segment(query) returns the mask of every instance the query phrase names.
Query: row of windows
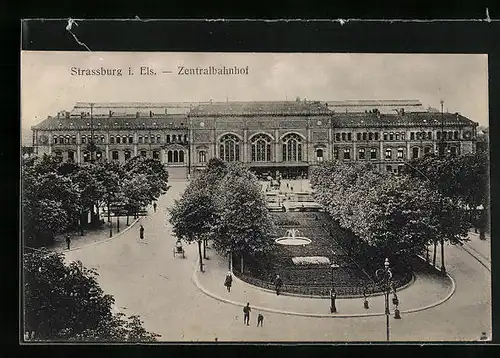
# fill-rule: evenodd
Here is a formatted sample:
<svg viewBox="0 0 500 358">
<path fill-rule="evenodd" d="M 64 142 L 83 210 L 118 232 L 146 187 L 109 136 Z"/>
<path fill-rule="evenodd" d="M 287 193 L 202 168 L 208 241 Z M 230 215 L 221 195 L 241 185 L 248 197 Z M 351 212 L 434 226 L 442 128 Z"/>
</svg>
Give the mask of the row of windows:
<svg viewBox="0 0 500 358">
<path fill-rule="evenodd" d="M 109 144 L 134 144 L 134 136 L 109 136 Z M 71 136 L 67 135 L 68 136 L 53 136 L 53 144 L 77 144 L 76 135 Z M 151 135 L 153 136 L 138 136 L 138 144 L 157 143 L 161 143 L 161 135 L 155 135 L 157 136 Z M 166 143 L 188 143 L 188 136 L 179 134 L 180 135 L 166 135 Z M 94 137 L 94 143 L 105 143 L 105 136 L 103 135 L 100 136 L 96 135 Z M 81 135 L 81 143 L 83 144 L 90 143 L 92 136 Z"/>
<path fill-rule="evenodd" d="M 184 151 L 182 150 L 169 150 L 167 153 L 167 162 L 170 163 L 184 163 Z"/>
<path fill-rule="evenodd" d="M 395 151 L 391 148 L 386 148 L 385 151 L 385 159 L 393 159 L 395 153 L 395 158 L 400 159 L 405 159 L 405 148 L 397 148 Z M 377 154 L 377 149 L 373 148 L 369 148 L 369 158 L 365 148 L 358 148 L 358 159 L 373 159 L 371 160 L 378 159 Z M 411 151 L 411 158 L 414 159 L 421 157 L 421 149 L 417 147 L 413 147 Z M 343 149 L 343 154 L 342 158 L 346 160 L 351 160 L 351 150 L 352 149 L 348 148 Z M 458 151 L 457 147 L 451 146 L 447 149 L 447 153 L 451 155 L 457 155 Z M 323 150 L 318 148 L 316 156 L 318 162 L 323 160 Z M 423 150 L 423 154 L 425 155 L 429 154 L 433 151 L 433 147 L 426 146 Z M 334 148 L 334 159 L 339 159 L 339 152 L 338 148 Z"/>
<path fill-rule="evenodd" d="M 406 132 L 384 132 L 382 137 L 384 141 L 402 140 L 406 140 Z M 422 131 L 420 132 L 410 132 L 410 140 L 433 140 L 433 133 L 430 131 Z M 356 135 L 356 140 L 359 141 L 375 140 L 379 140 L 379 132 L 357 132 Z M 459 140 L 459 131 L 437 131 L 437 139 L 441 139 L 441 135 L 444 139 L 455 140 Z M 335 141 L 339 142 L 342 141 L 352 141 L 352 134 L 349 132 L 343 132 L 339 133 L 335 133 Z M 470 132 L 469 132 L 464 133 L 464 138 L 470 138 Z"/>
<path fill-rule="evenodd" d="M 91 153 L 87 151 L 83 151 L 83 162 L 91 162 Z M 68 151 L 68 161 L 75 161 L 75 157 L 76 153 L 75 151 Z M 111 151 L 111 160 L 119 160 L 119 151 Z M 129 160 L 132 156 L 132 152 L 127 150 L 128 151 L 124 151 L 124 159 Z M 102 152 L 96 151 L 94 160 L 100 160 L 103 156 Z M 152 151 L 153 159 L 160 159 L 160 151 Z M 55 156 L 61 158 L 62 158 L 62 151 L 55 151 Z M 142 150 L 144 151 L 140 151 L 140 155 L 147 158 L 147 151 Z"/>
<path fill-rule="evenodd" d="M 270 137 L 263 134 L 252 138 L 251 155 L 251 160 L 255 162 L 267 162 L 271 161 L 271 145 L 272 141 Z M 239 140 L 234 134 L 228 134 L 220 138 L 219 149 L 219 153 L 220 159 L 231 162 L 240 160 L 240 145 Z M 293 133 L 284 137 L 282 141 L 283 142 L 282 161 L 302 161 L 302 138 L 298 135 Z"/>
</svg>

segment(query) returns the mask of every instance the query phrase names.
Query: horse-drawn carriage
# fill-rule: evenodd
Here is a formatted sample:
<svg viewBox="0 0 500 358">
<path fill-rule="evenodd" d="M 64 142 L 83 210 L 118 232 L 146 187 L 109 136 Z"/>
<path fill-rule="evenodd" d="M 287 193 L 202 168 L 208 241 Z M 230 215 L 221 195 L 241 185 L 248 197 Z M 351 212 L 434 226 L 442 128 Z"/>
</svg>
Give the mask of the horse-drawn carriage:
<svg viewBox="0 0 500 358">
<path fill-rule="evenodd" d="M 177 241 L 173 249 L 173 255 L 175 258 L 175 255 L 182 255 L 183 258 L 185 258 L 185 253 L 181 240 L 177 240 Z"/>
</svg>

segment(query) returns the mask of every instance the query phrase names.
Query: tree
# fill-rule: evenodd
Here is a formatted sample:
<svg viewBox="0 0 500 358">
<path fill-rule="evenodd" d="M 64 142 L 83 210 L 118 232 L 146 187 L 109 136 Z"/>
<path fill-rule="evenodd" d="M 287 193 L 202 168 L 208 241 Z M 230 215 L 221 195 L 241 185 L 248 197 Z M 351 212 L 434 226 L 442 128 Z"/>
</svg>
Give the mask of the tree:
<svg viewBox="0 0 500 358">
<path fill-rule="evenodd" d="M 73 182 L 77 185 L 79 193 L 79 202 L 78 202 L 80 210 L 80 223 L 79 227 L 82 235 L 83 235 L 84 223 L 83 225 L 84 215 L 88 212 L 94 213 L 94 207 L 104 195 L 104 186 L 98 181 L 89 167 L 80 167 L 77 171 L 73 172 L 71 178 Z"/>
<path fill-rule="evenodd" d="M 151 196 L 150 198 L 151 191 L 150 184 L 146 175 L 144 174 L 137 174 L 132 177 L 128 177 L 124 179 L 123 188 L 123 194 L 126 210 L 127 208 L 127 226 L 128 224 L 129 215 L 132 214 L 136 217 L 139 210 L 150 203 Z"/>
<path fill-rule="evenodd" d="M 169 209 L 170 216 L 169 220 L 173 227 L 173 231 L 177 237 L 188 242 L 197 242 L 198 246 L 200 267 L 200 271 L 203 271 L 203 266 L 201 246 L 202 241 L 209 233 L 212 227 L 213 217 L 215 213 L 210 194 L 204 185 L 204 181 L 197 178 L 190 183 L 182 195 L 180 199 L 175 201 L 173 207 Z"/>
<path fill-rule="evenodd" d="M 158 160 L 150 158 L 145 158 L 141 156 L 136 156 L 125 163 L 123 169 L 128 176 L 132 178 L 136 175 L 145 175 L 149 184 L 149 202 L 155 200 L 167 190 L 168 177 L 168 173 L 163 164 Z"/>
<path fill-rule="evenodd" d="M 155 341 L 159 335 L 145 331 L 138 317 L 132 316 L 125 320 L 123 314 L 114 314 L 111 309 L 115 299 L 110 295 L 105 294 L 99 286 L 95 278 L 97 274 L 94 270 L 90 270 L 83 267 L 80 262 L 72 262 L 66 265 L 62 255 L 34 250 L 23 254 L 24 292 L 24 332 L 35 334 L 30 338 L 38 340 L 101 341 Z"/>
<path fill-rule="evenodd" d="M 37 171 L 37 167 L 27 162 L 23 163 L 22 174 L 22 216 L 23 234 L 27 243 L 31 245 L 40 246 L 51 242 L 55 234 L 62 232 L 73 225 L 78 219 L 79 208 L 78 204 L 80 197 L 78 189 L 71 179 L 60 175 L 55 172 L 50 172 L 46 170 Z"/>
<path fill-rule="evenodd" d="M 353 232 L 359 240 L 373 250 L 372 255 L 397 256 L 403 260 L 412 255 L 423 252 L 429 242 L 447 241 L 454 244 L 462 241 L 465 234 L 462 217 L 463 211 L 460 206 L 440 193 L 427 181 L 405 175 L 395 176 L 391 173 L 375 172 L 370 165 L 361 163 L 349 164 L 338 162 L 330 163 L 326 162 L 313 171 L 311 181 L 315 190 L 315 197 L 341 226 Z"/>
<path fill-rule="evenodd" d="M 242 260 L 244 255 L 253 256 L 271 251 L 274 241 L 270 238 L 273 228 L 266 205 L 265 199 L 255 175 L 240 165 L 233 164 L 228 168 L 228 172 L 218 186 L 214 197 L 215 209 L 217 213 L 217 220 L 212 232 L 214 240 L 214 248 L 219 252 L 225 255 L 235 253 L 239 254 Z"/>
<path fill-rule="evenodd" d="M 108 222 L 110 222 L 111 209 L 111 205 L 115 203 L 121 192 L 123 181 L 125 174 L 123 167 L 119 163 L 111 161 L 102 161 L 104 162 L 99 162 L 92 166 L 93 174 L 98 182 L 104 188 L 103 192 L 102 201 L 107 205 L 108 218 Z"/>
</svg>

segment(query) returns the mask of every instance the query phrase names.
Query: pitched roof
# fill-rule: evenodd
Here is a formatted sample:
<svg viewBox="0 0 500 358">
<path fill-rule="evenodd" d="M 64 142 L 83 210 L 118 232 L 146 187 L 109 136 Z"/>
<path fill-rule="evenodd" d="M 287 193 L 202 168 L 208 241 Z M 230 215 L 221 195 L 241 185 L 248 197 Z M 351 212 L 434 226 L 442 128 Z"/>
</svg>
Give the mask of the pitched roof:
<svg viewBox="0 0 500 358">
<path fill-rule="evenodd" d="M 149 117 L 99 117 L 95 118 L 85 117 L 75 117 L 71 118 L 61 117 L 50 117 L 38 124 L 32 127 L 32 129 L 69 129 L 90 130 L 91 122 L 94 130 L 107 129 L 148 129 L 171 128 L 187 128 L 188 120 L 185 115 L 178 115 L 173 114 L 155 117 L 157 116 Z"/>
<path fill-rule="evenodd" d="M 325 104 L 318 101 L 251 101 L 246 102 L 216 102 L 198 105 L 189 112 L 190 116 L 233 115 L 288 115 L 311 114 L 327 114 L 331 113 Z"/>
<path fill-rule="evenodd" d="M 374 113 L 335 113 L 332 117 L 332 123 L 333 127 L 371 127 L 408 126 L 437 127 L 441 125 L 476 125 L 476 123 L 465 117 L 457 113 L 444 113 L 444 114 L 432 112 L 405 112 L 404 114 L 400 113 L 396 114 L 382 114 L 378 115 Z"/>
<path fill-rule="evenodd" d="M 194 102 L 171 102 L 167 103 L 139 102 L 107 102 L 99 103 L 77 102 L 73 109 L 71 110 L 70 115 L 79 117 L 83 113 L 90 115 L 91 110 L 94 117 L 109 116 L 109 112 L 112 111 L 117 116 L 135 116 L 138 114 L 141 116 L 149 116 L 150 111 L 151 112 L 156 115 L 169 114 L 185 114 L 193 107 L 199 104 Z"/>
<path fill-rule="evenodd" d="M 353 100 L 331 101 L 327 101 L 329 106 L 342 106 L 340 107 L 349 106 L 373 106 L 374 108 L 380 106 L 423 106 L 419 99 L 409 100 L 400 99 L 392 100 L 368 100 L 362 99 L 364 100 Z"/>
</svg>

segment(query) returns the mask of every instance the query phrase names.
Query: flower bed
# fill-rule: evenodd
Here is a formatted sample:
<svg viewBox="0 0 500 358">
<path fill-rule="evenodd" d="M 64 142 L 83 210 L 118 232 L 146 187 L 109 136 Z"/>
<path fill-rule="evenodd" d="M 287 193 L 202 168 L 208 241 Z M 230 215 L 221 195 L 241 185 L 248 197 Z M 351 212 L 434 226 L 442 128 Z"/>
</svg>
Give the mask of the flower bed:
<svg viewBox="0 0 500 358">
<path fill-rule="evenodd" d="M 292 262 L 296 265 L 330 265 L 330 261 L 329 258 L 320 256 L 311 256 L 307 257 L 292 257 Z"/>
<path fill-rule="evenodd" d="M 362 296 L 364 292 L 371 294 L 381 292 L 374 279 L 375 270 L 371 266 L 381 267 L 384 263 L 356 262 L 348 255 L 345 243 L 350 242 L 341 235 L 350 235 L 332 221 L 325 224 L 328 215 L 323 213 L 288 212 L 284 213 L 272 213 L 273 222 L 285 225 L 276 225 L 275 237 L 284 237 L 291 225 L 285 224 L 294 223 L 293 227 L 299 230 L 297 235 L 311 240 L 311 244 L 303 245 L 275 245 L 273 252 L 265 257 L 245 259 L 244 274 L 240 272 L 240 260 L 233 260 L 234 273 L 246 282 L 265 288 L 274 289 L 273 283 L 276 273 L 280 275 L 283 281 L 283 292 L 321 296 L 328 295 L 333 281 L 338 296 Z M 396 288 L 406 284 L 413 278 L 411 270 L 393 267 L 393 280 Z M 332 271 L 330 263 L 340 266 Z M 343 243 L 345 250 L 339 243 Z"/>
</svg>

